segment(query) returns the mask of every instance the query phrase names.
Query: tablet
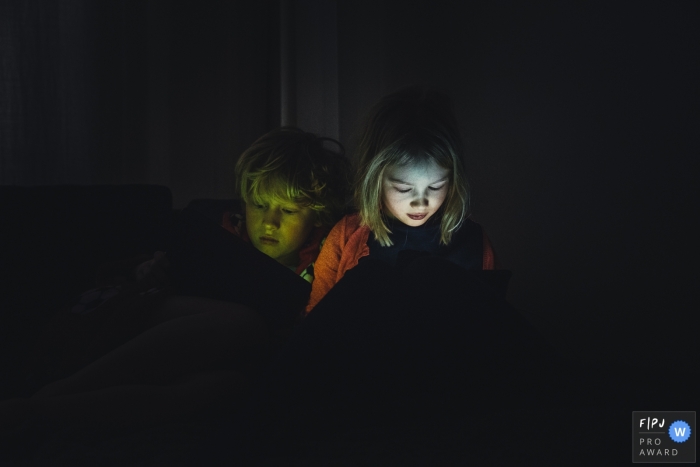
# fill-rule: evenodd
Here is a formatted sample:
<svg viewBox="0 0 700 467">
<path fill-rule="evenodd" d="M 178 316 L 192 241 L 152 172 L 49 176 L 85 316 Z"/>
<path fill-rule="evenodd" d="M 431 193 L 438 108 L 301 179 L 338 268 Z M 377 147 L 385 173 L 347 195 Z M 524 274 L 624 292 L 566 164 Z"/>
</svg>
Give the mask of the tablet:
<svg viewBox="0 0 700 467">
<path fill-rule="evenodd" d="M 236 235 L 226 230 L 209 216 L 194 207 L 184 208 L 175 222 L 168 243 L 167 254 L 171 279 L 177 293 L 240 303 L 251 307 L 260 312 L 270 327 L 274 329 L 289 327 L 302 315 L 310 294 L 311 285 L 292 270 L 259 251 Z"/>
</svg>

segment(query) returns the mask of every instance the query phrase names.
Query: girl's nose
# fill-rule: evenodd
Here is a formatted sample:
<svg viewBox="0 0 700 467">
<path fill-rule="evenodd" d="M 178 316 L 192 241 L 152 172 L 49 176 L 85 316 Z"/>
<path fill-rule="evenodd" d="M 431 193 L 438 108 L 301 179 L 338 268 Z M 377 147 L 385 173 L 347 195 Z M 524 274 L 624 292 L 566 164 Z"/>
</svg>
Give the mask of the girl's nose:
<svg viewBox="0 0 700 467">
<path fill-rule="evenodd" d="M 428 198 L 424 196 L 422 196 L 411 201 L 411 206 L 414 207 L 427 207 L 429 204 Z"/>
</svg>

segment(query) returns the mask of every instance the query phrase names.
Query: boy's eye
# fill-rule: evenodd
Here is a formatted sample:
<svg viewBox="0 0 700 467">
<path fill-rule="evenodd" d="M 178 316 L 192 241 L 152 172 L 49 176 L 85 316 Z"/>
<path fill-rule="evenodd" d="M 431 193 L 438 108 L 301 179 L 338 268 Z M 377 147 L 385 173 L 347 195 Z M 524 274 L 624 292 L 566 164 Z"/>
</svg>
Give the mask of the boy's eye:
<svg viewBox="0 0 700 467">
<path fill-rule="evenodd" d="M 254 203 L 253 206 L 257 209 L 263 209 L 265 206 L 261 204 Z"/>
<path fill-rule="evenodd" d="M 297 210 L 287 208 L 283 208 L 282 211 L 287 214 L 294 214 L 298 212 Z"/>
</svg>

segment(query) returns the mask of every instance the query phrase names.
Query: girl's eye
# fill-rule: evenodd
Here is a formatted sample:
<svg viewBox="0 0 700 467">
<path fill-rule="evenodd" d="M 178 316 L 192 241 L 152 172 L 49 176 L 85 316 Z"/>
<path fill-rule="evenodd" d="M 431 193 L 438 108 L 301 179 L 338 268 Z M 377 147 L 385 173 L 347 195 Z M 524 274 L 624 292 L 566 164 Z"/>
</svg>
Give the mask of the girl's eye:
<svg viewBox="0 0 700 467">
<path fill-rule="evenodd" d="M 429 187 L 428 186 L 429 190 L 434 191 L 439 191 L 446 185 L 442 185 L 438 187 Z"/>
<path fill-rule="evenodd" d="M 404 190 L 395 187 L 394 189 L 398 192 L 401 193 L 407 193 L 412 190 L 410 188 L 408 189 L 402 189 Z"/>
</svg>

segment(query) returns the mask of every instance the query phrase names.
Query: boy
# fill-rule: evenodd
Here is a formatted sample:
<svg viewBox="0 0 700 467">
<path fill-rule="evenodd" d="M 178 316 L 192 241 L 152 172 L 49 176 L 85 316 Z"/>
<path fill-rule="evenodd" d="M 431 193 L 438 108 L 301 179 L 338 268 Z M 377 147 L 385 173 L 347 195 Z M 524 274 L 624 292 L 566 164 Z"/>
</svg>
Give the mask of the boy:
<svg viewBox="0 0 700 467">
<path fill-rule="evenodd" d="M 223 407 L 235 409 L 244 398 L 248 384 L 247 371 L 269 343 L 270 321 L 250 305 L 196 296 L 169 296 L 155 313 L 154 326 L 70 376 L 45 386 L 31 398 L 14 399 L 0 403 L 0 433 L 10 433 L 30 416 L 98 423 L 136 425 L 172 422 L 203 414 L 218 415 Z M 222 223 L 225 228 L 269 257 L 298 274 L 309 282 L 313 280 L 313 264 L 318 254 L 323 236 L 342 215 L 349 188 L 349 164 L 343 156 L 323 147 L 324 139 L 294 128 L 280 128 L 263 135 L 242 154 L 236 166 L 236 179 L 244 213 L 226 213 Z M 153 259 L 138 266 L 135 272 L 141 290 L 162 286 L 172 280 L 173 266 L 180 261 L 180 272 L 188 270 L 174 254 L 157 252 Z M 236 247 L 240 257 L 222 259 L 219 263 L 235 269 L 256 268 L 256 264 L 246 264 L 246 259 L 255 258 L 261 261 L 265 258 Z M 256 278 L 263 293 L 271 298 L 280 294 L 275 281 L 265 277 Z M 210 245 L 192 245 L 192 251 L 204 252 Z"/>
</svg>

